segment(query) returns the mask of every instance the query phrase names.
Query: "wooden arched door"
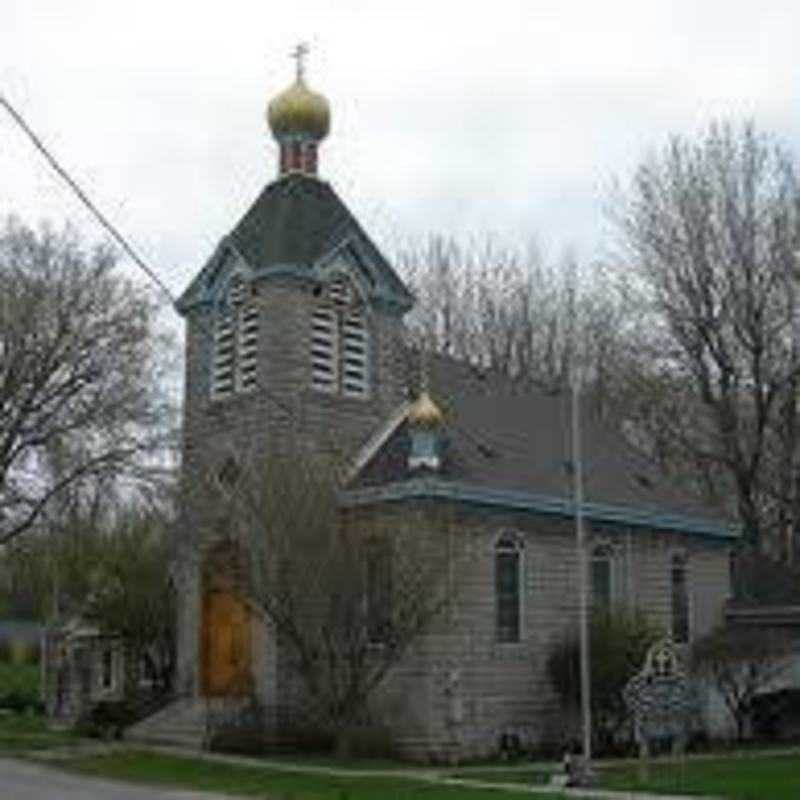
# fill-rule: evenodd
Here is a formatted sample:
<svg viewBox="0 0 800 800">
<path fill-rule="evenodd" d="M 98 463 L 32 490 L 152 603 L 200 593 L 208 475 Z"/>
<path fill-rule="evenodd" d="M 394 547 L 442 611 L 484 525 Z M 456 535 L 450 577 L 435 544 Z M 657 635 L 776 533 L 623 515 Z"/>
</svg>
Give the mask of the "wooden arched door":
<svg viewBox="0 0 800 800">
<path fill-rule="evenodd" d="M 250 691 L 252 682 L 251 659 L 251 623 L 249 610 L 240 597 L 230 590 L 214 588 L 207 590 L 203 599 L 202 628 L 202 691 L 206 696 L 221 696 L 245 694 Z"/>
</svg>

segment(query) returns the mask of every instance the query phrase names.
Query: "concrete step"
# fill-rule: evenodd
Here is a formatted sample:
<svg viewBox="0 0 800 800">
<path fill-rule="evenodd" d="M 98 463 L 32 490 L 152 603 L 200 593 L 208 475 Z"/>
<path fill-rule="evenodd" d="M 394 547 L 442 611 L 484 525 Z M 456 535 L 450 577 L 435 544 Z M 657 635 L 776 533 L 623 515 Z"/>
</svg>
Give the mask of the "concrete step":
<svg viewBox="0 0 800 800">
<path fill-rule="evenodd" d="M 154 726 L 148 728 L 142 729 L 132 732 L 132 736 L 145 736 L 161 734 L 165 734 L 181 736 L 205 736 L 205 728 L 201 726 Z"/>
<path fill-rule="evenodd" d="M 153 740 L 168 740 L 195 741 L 201 744 L 205 737 L 205 730 L 202 728 L 168 727 L 161 727 L 144 730 L 128 731 L 125 736 L 126 741 L 135 742 L 141 742 Z"/>
<path fill-rule="evenodd" d="M 125 739 L 131 743 L 167 745 L 200 749 L 206 739 L 206 725 L 207 715 L 216 711 L 230 712 L 238 704 L 230 698 L 180 698 L 149 717 L 130 727 L 125 733 Z"/>
<path fill-rule="evenodd" d="M 205 728 L 206 712 L 204 703 L 193 698 L 184 698 L 176 701 L 149 717 L 130 727 L 125 733 L 125 740 L 135 744 L 170 745 L 201 750 L 206 734 Z"/>
<path fill-rule="evenodd" d="M 172 734 L 168 732 L 154 732 L 151 734 L 139 734 L 133 737 L 125 737 L 125 741 L 133 745 L 161 746 L 174 747 L 199 751 L 203 750 L 204 740 L 204 736 Z"/>
</svg>

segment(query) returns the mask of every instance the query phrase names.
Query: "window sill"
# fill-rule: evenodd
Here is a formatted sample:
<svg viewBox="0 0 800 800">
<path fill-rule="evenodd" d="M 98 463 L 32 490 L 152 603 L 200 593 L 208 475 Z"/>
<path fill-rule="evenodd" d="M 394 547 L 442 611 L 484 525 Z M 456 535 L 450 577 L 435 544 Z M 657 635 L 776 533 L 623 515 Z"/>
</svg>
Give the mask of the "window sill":
<svg viewBox="0 0 800 800">
<path fill-rule="evenodd" d="M 518 661 L 528 659 L 528 652 L 527 643 L 524 639 L 517 642 L 494 642 L 492 646 L 492 657 L 497 660 L 502 661 Z"/>
</svg>

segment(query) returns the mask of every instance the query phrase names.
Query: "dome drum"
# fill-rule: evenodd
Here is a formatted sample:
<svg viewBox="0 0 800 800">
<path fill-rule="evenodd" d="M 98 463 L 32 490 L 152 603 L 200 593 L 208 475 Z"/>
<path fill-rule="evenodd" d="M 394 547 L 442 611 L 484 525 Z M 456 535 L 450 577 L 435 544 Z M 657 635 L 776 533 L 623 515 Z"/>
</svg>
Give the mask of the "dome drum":
<svg viewBox="0 0 800 800">
<path fill-rule="evenodd" d="M 280 141 L 280 174 L 285 174 L 291 172 L 302 172 L 308 174 L 315 175 L 317 171 L 317 142 L 301 139 L 297 137 L 293 137 Z"/>
</svg>

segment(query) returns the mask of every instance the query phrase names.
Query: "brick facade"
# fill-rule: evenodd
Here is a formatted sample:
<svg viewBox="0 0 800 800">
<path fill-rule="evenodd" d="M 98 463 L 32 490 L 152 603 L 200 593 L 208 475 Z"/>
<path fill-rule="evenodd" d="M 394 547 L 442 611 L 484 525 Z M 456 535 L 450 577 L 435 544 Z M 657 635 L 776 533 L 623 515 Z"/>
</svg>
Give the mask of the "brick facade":
<svg viewBox="0 0 800 800">
<path fill-rule="evenodd" d="M 578 567 L 573 521 L 527 515 L 491 514 L 478 510 L 460 515 L 453 531 L 461 549 L 458 601 L 454 613 L 443 616 L 428 634 L 420 639 L 375 700 L 375 715 L 393 726 L 395 747 L 407 757 L 440 760 L 486 757 L 497 752 L 502 734 L 516 734 L 524 745 L 561 742 L 578 732 L 577 720 L 566 720 L 546 673 L 546 660 L 551 648 L 578 625 Z M 677 547 L 686 553 L 690 572 L 689 597 L 692 640 L 703 635 L 720 621 L 729 588 L 727 548 L 690 537 L 644 529 L 622 529 L 611 532 L 604 526 L 601 536 L 615 548 L 619 590 L 613 594 L 616 609 L 642 612 L 667 633 L 671 627 L 670 557 Z M 522 632 L 519 643 L 504 644 L 496 641 L 494 545 L 501 532 L 515 531 L 523 544 Z"/>
</svg>

